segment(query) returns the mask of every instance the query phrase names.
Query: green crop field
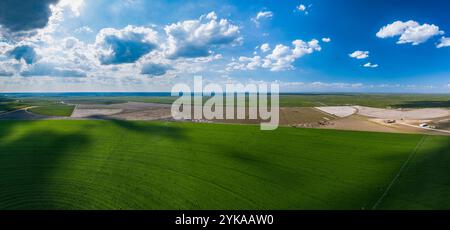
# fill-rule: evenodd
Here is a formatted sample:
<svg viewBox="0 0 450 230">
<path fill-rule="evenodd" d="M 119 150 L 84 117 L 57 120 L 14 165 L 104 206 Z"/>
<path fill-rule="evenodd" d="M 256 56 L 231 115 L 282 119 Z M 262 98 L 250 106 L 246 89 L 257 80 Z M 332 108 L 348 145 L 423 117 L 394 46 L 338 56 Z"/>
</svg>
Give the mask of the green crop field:
<svg viewBox="0 0 450 230">
<path fill-rule="evenodd" d="M 280 128 L 275 131 L 260 131 L 259 126 L 156 122 L 90 121 L 0 121 L 0 209 L 371 209 L 375 206 L 382 209 L 449 209 L 450 203 L 450 137 L 288 128 Z"/>
<path fill-rule="evenodd" d="M 36 114 L 51 116 L 62 116 L 67 117 L 71 116 L 72 113 L 75 107 L 76 106 L 70 105 L 51 105 L 47 106 L 44 106 L 34 107 L 27 110 L 29 111 Z"/>
</svg>

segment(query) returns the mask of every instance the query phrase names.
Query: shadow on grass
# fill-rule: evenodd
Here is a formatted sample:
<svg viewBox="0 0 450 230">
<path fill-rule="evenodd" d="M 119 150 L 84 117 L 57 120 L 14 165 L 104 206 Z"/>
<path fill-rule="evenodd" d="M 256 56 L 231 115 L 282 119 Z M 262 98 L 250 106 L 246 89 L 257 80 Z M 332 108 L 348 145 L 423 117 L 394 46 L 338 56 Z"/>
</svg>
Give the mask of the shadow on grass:
<svg viewBox="0 0 450 230">
<path fill-rule="evenodd" d="M 130 121 L 112 118 L 107 116 L 96 115 L 88 117 L 92 119 L 103 120 L 109 122 L 121 128 L 123 128 L 129 131 L 147 134 L 150 135 L 154 135 L 165 136 L 177 140 L 185 139 L 187 137 L 183 134 L 183 130 L 181 128 L 171 125 L 162 125 L 159 123 L 155 123 L 152 121 Z"/>
<path fill-rule="evenodd" d="M 0 125 L 3 134 L 0 138 L 0 209 L 49 209 L 58 208 L 58 197 L 54 197 L 55 193 L 51 190 L 54 184 L 48 179 L 54 175 L 54 171 L 61 166 L 59 162 L 68 153 L 78 149 L 82 149 L 86 146 L 90 144 L 90 139 L 84 134 L 80 132 L 68 133 L 56 132 L 52 130 L 42 130 L 30 129 L 31 133 L 27 133 L 20 137 L 11 141 L 3 139 L 19 122 L 9 122 L 5 126 L 3 121 Z"/>
<path fill-rule="evenodd" d="M 102 167 L 109 165 L 107 161 L 101 160 L 101 154 L 99 155 L 90 148 L 94 142 L 101 146 L 95 147 L 94 151 L 103 151 L 101 150 L 121 143 L 125 144 L 135 136 L 120 139 L 121 135 L 129 135 L 136 132 L 146 135 L 161 136 L 178 140 L 184 137 L 180 128 L 147 122 L 134 122 L 114 120 L 96 122 L 86 121 L 79 123 L 75 121 L 65 121 L 59 124 L 60 121 L 0 121 L 0 209 L 83 209 L 91 207 L 114 208 L 114 202 L 111 207 L 103 205 L 102 200 L 87 194 L 92 190 L 102 190 L 101 186 L 89 188 L 92 184 L 92 178 L 96 178 L 95 174 L 82 176 L 84 171 L 96 172 Z M 94 140 L 96 132 L 91 133 L 88 129 L 103 129 L 107 132 L 124 132 L 120 134 L 111 136 L 118 138 L 117 142 L 101 142 Z M 122 186 L 111 177 L 112 188 Z M 112 156 L 119 156 L 123 152 L 111 151 Z M 55 128 L 59 125 L 68 125 L 67 129 Z M 116 173 L 120 173 L 122 169 L 117 167 Z M 78 128 L 72 130 L 70 126 L 77 126 Z M 91 158 L 93 163 L 85 164 Z M 49 122 L 41 126 L 39 122 Z M 108 129 L 112 126 L 117 126 L 118 128 Z"/>
</svg>

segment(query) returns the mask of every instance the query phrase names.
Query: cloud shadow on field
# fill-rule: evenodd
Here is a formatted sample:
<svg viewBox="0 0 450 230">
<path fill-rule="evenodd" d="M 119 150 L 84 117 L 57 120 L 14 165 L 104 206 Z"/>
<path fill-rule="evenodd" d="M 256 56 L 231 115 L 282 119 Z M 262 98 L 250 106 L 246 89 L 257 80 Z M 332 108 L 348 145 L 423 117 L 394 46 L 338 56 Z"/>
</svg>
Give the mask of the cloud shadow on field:
<svg viewBox="0 0 450 230">
<path fill-rule="evenodd" d="M 50 209 L 73 208 L 77 206 L 76 202 L 69 204 L 59 201 L 57 195 L 66 192 L 51 190 L 59 184 L 54 184 L 52 177 L 59 176 L 54 174 L 60 166 L 61 159 L 67 157 L 67 154 L 75 154 L 77 149 L 81 149 L 90 144 L 90 138 L 81 132 L 60 132 L 48 129 L 30 129 L 31 133 L 26 133 L 11 141 L 4 138 L 13 130 L 15 125 L 23 125 L 19 122 L 8 121 L 0 123 L 2 130 L 0 138 L 0 209 Z M 74 205 L 71 207 L 66 205 Z"/>
<path fill-rule="evenodd" d="M 155 123 L 151 121 L 130 121 L 112 118 L 107 116 L 95 115 L 97 116 L 91 116 L 88 118 L 94 119 L 103 120 L 111 123 L 121 128 L 134 132 L 168 137 L 175 140 L 185 139 L 186 137 L 183 132 L 183 129 L 172 125 L 163 125 Z"/>
</svg>

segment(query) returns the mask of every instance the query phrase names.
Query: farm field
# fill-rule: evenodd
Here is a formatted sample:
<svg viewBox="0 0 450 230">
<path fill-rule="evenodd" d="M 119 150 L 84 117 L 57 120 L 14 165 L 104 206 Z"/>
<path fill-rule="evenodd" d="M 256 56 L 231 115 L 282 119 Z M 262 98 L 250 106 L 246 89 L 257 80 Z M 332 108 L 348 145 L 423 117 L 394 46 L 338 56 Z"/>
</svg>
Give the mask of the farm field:
<svg viewBox="0 0 450 230">
<path fill-rule="evenodd" d="M 140 122 L 93 120 L 74 121 L 64 120 L 47 120 L 43 121 L 0 121 L 0 209 L 370 209 L 374 208 L 387 209 L 444 209 L 450 207 L 449 165 L 450 137 L 309 129 L 283 128 L 270 132 L 259 131 L 259 126 L 208 124 L 180 122 Z M 405 168 L 388 192 L 385 190 L 401 168 Z M 401 167 L 408 160 L 408 167 Z"/>
<path fill-rule="evenodd" d="M 70 105 L 51 105 L 47 106 L 42 106 L 34 107 L 27 110 L 31 112 L 39 115 L 53 116 L 70 117 L 72 113 L 75 107 L 76 106 Z"/>
<path fill-rule="evenodd" d="M 331 106 L 356 105 L 383 108 L 389 107 L 398 108 L 450 108 L 450 94 L 347 94 L 343 93 L 335 94 L 330 93 L 326 94 L 313 93 L 311 94 L 280 94 L 280 107 L 310 107 Z M 115 104 L 129 102 L 129 101 L 151 103 L 172 104 L 178 97 L 171 97 L 170 94 L 152 93 L 138 93 L 134 94 L 120 93 L 106 93 L 102 94 L 92 93 L 80 93 L 74 94 L 68 93 L 64 94 L 8 94 L 9 98 L 19 99 L 25 103 L 35 105 L 53 103 L 60 101 L 64 101 L 69 104 Z M 205 97 L 204 101 L 209 98 Z"/>
</svg>

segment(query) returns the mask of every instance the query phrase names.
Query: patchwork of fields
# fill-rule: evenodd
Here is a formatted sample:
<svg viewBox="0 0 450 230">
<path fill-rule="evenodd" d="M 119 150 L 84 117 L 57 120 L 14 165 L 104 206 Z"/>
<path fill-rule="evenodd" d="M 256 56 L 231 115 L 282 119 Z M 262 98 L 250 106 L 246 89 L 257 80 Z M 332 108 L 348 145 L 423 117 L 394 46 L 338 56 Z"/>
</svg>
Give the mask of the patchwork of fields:
<svg viewBox="0 0 450 230">
<path fill-rule="evenodd" d="M 0 209 L 371 209 L 375 206 L 381 209 L 448 209 L 450 205 L 450 137 L 432 136 L 309 129 L 281 128 L 272 132 L 259 131 L 259 126 L 160 122 L 141 122 L 86 120 L 82 121 L 47 120 L 43 121 L 0 121 Z M 393 180 L 402 168 L 397 180 Z M 386 191 L 389 184 L 393 185 Z"/>
</svg>

